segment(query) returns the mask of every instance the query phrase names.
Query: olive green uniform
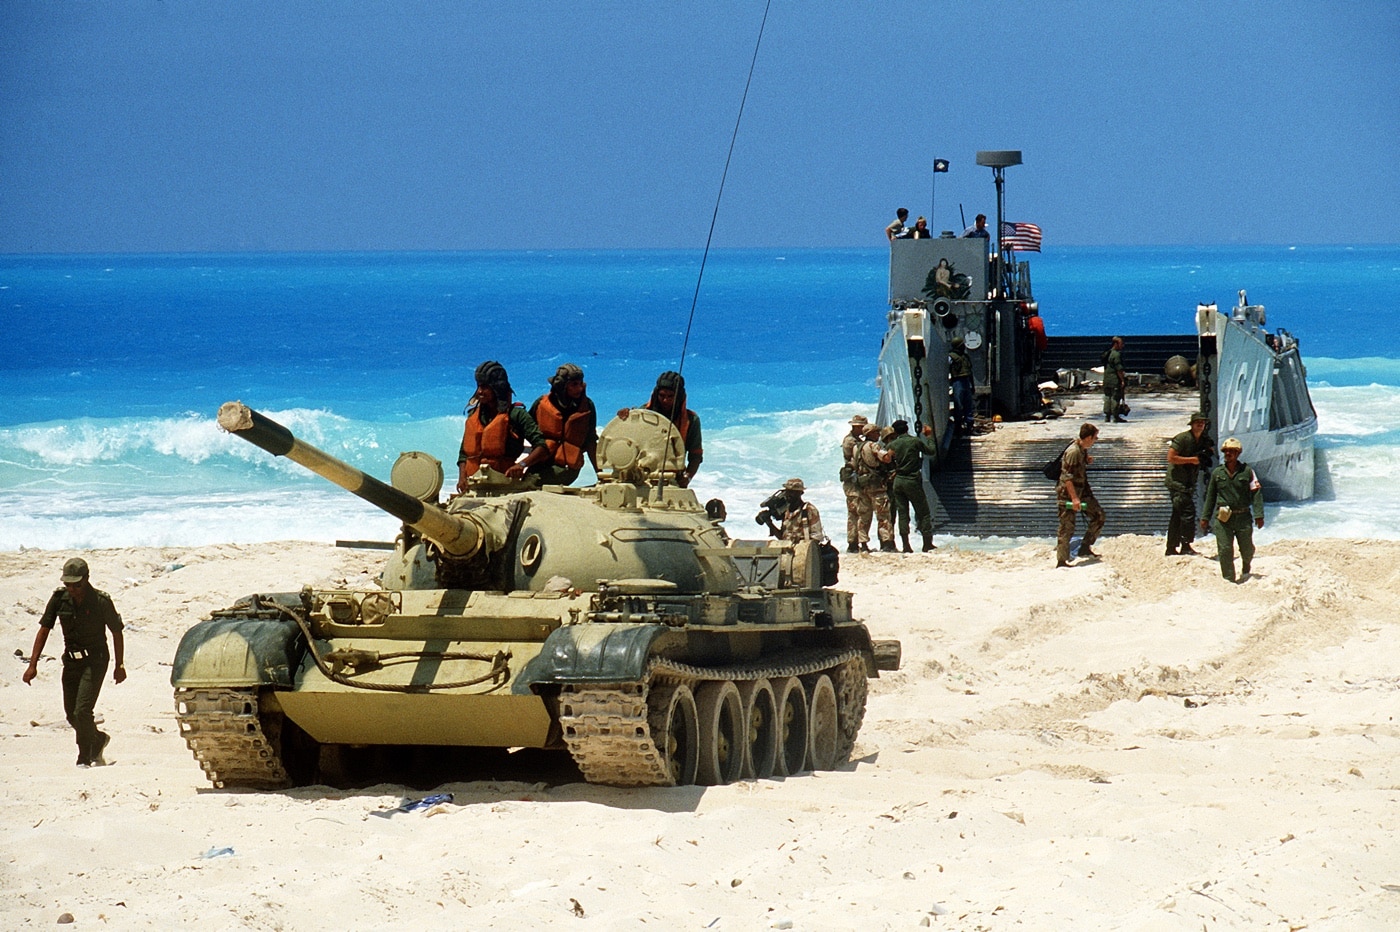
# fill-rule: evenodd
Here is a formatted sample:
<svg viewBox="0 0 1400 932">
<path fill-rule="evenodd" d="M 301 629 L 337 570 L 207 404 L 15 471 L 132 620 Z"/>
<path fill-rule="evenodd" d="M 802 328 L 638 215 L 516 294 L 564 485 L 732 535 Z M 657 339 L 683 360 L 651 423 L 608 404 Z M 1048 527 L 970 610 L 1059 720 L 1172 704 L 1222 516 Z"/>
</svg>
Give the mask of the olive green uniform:
<svg viewBox="0 0 1400 932">
<path fill-rule="evenodd" d="M 1077 441 L 1067 447 L 1061 462 L 1061 473 L 1056 492 L 1059 521 L 1057 540 L 1057 563 L 1068 563 L 1070 545 L 1075 529 L 1077 516 L 1069 490 L 1072 485 L 1080 500 L 1082 513 L 1086 516 L 1088 524 L 1080 543 L 1079 554 L 1084 555 L 1097 539 L 1106 521 L 1106 515 L 1093 493 L 1087 477 L 1088 455 Z"/>
<path fill-rule="evenodd" d="M 1208 481 L 1204 505 L 1205 513 L 1213 524 L 1222 576 L 1226 580 L 1235 581 L 1234 554 L 1236 540 L 1239 547 L 1242 574 L 1248 575 L 1255 550 L 1252 539 L 1254 521 L 1264 518 L 1262 487 L 1250 466 L 1238 460 L 1236 471 L 1231 475 L 1226 464 L 1215 466 Z M 1229 508 L 1229 517 L 1223 522 L 1218 512 L 1219 508 Z"/>
<path fill-rule="evenodd" d="M 893 509 L 898 517 L 899 534 L 907 539 L 910 529 L 909 510 L 912 504 L 916 526 L 921 534 L 928 535 L 932 533 L 932 517 L 923 485 L 922 470 L 922 459 L 924 455 L 936 455 L 937 448 L 932 439 L 907 433 L 898 435 L 888 442 L 887 447 L 893 454 L 893 463 L 895 475 L 893 483 Z"/>
<path fill-rule="evenodd" d="M 1120 351 L 1116 349 L 1111 349 L 1104 355 L 1103 400 L 1104 415 L 1106 419 L 1117 417 L 1125 386 L 1125 373 Z"/>
<path fill-rule="evenodd" d="M 1194 540 L 1197 518 L 1195 494 L 1199 483 L 1200 466 L 1191 464 L 1168 464 L 1165 483 L 1169 492 L 1172 507 L 1167 534 L 1167 553 L 1173 553 L 1181 546 L 1189 547 Z M 1188 429 L 1173 437 L 1169 448 L 1182 458 L 1198 457 L 1212 447 L 1212 442 L 1203 431 L 1199 439 Z"/>
<path fill-rule="evenodd" d="M 65 646 L 62 661 L 62 686 L 66 718 L 75 731 L 80 761 L 87 761 L 97 757 L 107 736 L 96 728 L 94 710 L 110 660 L 106 631 L 120 632 L 124 625 L 108 593 L 89 587 L 79 605 L 65 588 L 59 588 L 50 597 L 39 623 L 41 627 L 52 629 L 56 621 L 61 625 Z"/>
</svg>

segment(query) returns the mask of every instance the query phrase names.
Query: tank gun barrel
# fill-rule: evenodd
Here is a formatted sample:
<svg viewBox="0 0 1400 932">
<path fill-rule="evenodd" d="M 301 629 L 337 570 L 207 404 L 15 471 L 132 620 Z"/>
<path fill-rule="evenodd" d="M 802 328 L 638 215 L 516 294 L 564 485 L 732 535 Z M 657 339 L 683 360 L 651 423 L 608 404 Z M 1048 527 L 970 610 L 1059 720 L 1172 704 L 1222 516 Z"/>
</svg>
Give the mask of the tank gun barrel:
<svg viewBox="0 0 1400 932">
<path fill-rule="evenodd" d="M 367 474 L 299 439 L 286 427 L 238 401 L 230 401 L 220 407 L 216 421 L 222 429 L 276 456 L 283 456 L 343 488 L 398 519 L 438 545 L 445 552 L 455 557 L 469 557 L 480 548 L 488 532 L 472 515 L 454 515 L 435 505 L 426 503 Z"/>
</svg>

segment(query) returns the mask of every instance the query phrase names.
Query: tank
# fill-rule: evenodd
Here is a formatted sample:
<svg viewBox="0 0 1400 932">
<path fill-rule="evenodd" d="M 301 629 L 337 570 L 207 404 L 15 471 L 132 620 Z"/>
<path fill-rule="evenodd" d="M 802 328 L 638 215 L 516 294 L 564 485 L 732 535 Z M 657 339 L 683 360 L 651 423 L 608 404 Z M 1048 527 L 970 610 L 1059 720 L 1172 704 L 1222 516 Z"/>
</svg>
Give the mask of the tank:
<svg viewBox="0 0 1400 932">
<path fill-rule="evenodd" d="M 375 589 L 313 589 L 248 595 L 187 630 L 177 650 L 171 675 L 180 733 L 214 786 L 271 788 L 336 781 L 349 748 L 531 748 L 567 750 L 588 782 L 622 786 L 712 785 L 837 767 L 848 760 L 864 716 L 868 678 L 899 666 L 899 642 L 876 642 L 852 613 L 851 593 L 834 588 L 837 565 L 816 543 L 731 540 L 691 491 L 676 484 L 685 464 L 681 439 L 668 420 L 644 408 L 612 420 L 599 436 L 597 484 L 587 487 L 533 486 L 483 468 L 466 491 L 438 504 L 442 464 L 424 453 L 403 454 L 386 484 L 296 438 L 288 429 L 237 401 L 217 413 L 220 427 L 276 456 L 285 456 L 401 520 L 402 527 Z"/>
</svg>

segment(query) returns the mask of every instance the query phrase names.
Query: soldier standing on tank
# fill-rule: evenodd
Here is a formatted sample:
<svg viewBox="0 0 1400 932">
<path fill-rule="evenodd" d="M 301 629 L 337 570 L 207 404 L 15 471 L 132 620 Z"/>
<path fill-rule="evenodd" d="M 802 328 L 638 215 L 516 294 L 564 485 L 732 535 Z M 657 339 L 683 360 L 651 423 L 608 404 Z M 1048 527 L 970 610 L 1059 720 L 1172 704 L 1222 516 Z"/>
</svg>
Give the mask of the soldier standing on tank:
<svg viewBox="0 0 1400 932">
<path fill-rule="evenodd" d="M 39 659 L 56 620 L 61 625 L 65 646 L 62 658 L 62 687 L 66 719 L 74 729 L 78 747 L 77 766 L 105 765 L 104 752 L 111 737 L 96 727 L 94 711 L 110 658 L 106 634 L 110 629 L 115 663 L 112 680 L 118 684 L 125 681 L 123 627 L 121 618 L 108 594 L 90 586 L 88 565 L 81 557 L 65 561 L 61 578 L 63 585 L 52 594 L 41 617 L 29 661 L 21 680 L 28 686 L 37 675 Z"/>
<path fill-rule="evenodd" d="M 887 446 L 892 455 L 894 470 L 892 509 L 897 513 L 902 550 L 906 553 L 913 552 L 909 537 L 910 529 L 909 509 L 913 507 L 916 525 L 923 539 L 923 551 L 927 552 L 936 548 L 931 539 L 932 531 L 932 516 L 923 486 L 922 465 L 924 455 L 935 455 L 938 449 L 932 440 L 932 429 L 927 425 L 922 425 L 920 438 L 910 435 L 908 421 L 896 420 L 892 425 L 895 435 Z"/>
<path fill-rule="evenodd" d="M 466 491 L 469 479 L 482 467 L 488 466 L 510 478 L 523 478 L 528 471 L 542 466 L 552 458 L 544 435 L 521 403 L 513 402 L 513 393 L 506 370 L 499 362 L 487 361 L 479 365 L 474 373 L 477 389 L 470 403 L 457 462 L 459 466 L 458 492 Z M 532 448 L 523 462 L 516 463 L 527 440 Z"/>
<path fill-rule="evenodd" d="M 686 407 L 687 401 L 684 378 L 678 372 L 668 371 L 659 375 L 649 400 L 643 407 L 648 410 L 656 411 L 666 417 L 676 426 L 682 441 L 686 456 L 686 465 L 676 481 L 681 488 L 687 487 L 696 474 L 703 460 L 702 433 L 699 415 Z M 625 421 L 628 417 L 629 409 L 624 408 L 617 412 L 617 416 Z"/>
<path fill-rule="evenodd" d="M 1110 348 L 1101 356 L 1104 367 L 1103 394 L 1104 418 L 1106 422 L 1110 421 L 1122 423 L 1124 419 L 1120 413 L 1120 407 L 1124 401 L 1126 385 L 1126 372 L 1123 366 L 1121 351 L 1125 344 L 1121 337 L 1116 336 L 1112 338 Z"/>
<path fill-rule="evenodd" d="M 1236 581 L 1234 558 L 1235 542 L 1238 541 L 1241 560 L 1241 581 L 1250 575 L 1252 559 L 1255 551 L 1252 539 L 1253 529 L 1264 527 L 1264 516 L 1262 486 L 1251 467 L 1239 460 L 1243 444 L 1232 436 L 1222 443 L 1221 450 L 1225 462 L 1212 471 L 1207 487 L 1204 506 L 1206 516 L 1199 521 L 1203 531 L 1213 518 L 1222 577 L 1231 583 Z"/>
<path fill-rule="evenodd" d="M 880 551 L 885 552 L 896 552 L 889 494 L 889 484 L 893 469 L 893 455 L 879 440 L 881 431 L 877 424 L 865 427 L 863 442 L 858 447 L 856 453 L 857 481 L 862 499 L 862 520 L 859 532 L 868 545 L 870 518 L 875 518 Z"/>
<path fill-rule="evenodd" d="M 552 457 L 539 471 L 543 482 L 549 485 L 570 485 L 579 477 L 585 455 L 596 473 L 598 468 L 596 454 L 598 438 L 596 406 L 587 395 L 583 370 L 575 364 L 564 363 L 549 380 L 550 391 L 536 400 L 528 413 L 536 421 Z"/>
<path fill-rule="evenodd" d="M 1197 518 L 1195 498 L 1200 469 L 1208 455 L 1211 444 L 1204 431 L 1209 421 L 1202 412 L 1195 412 L 1189 418 L 1189 430 L 1178 433 L 1170 442 L 1167 453 L 1166 485 L 1169 491 L 1172 507 L 1167 534 L 1166 555 L 1197 555 L 1191 545 L 1194 539 Z"/>
<path fill-rule="evenodd" d="M 1094 460 L 1089 451 L 1098 438 L 1099 428 L 1090 422 L 1084 422 L 1081 426 L 1078 439 L 1067 447 L 1061 461 L 1061 473 L 1057 488 L 1057 505 L 1059 516 L 1056 556 L 1057 568 L 1069 566 L 1069 547 L 1079 513 L 1085 513 L 1089 522 L 1077 551 L 1079 557 L 1098 557 L 1090 547 L 1097 539 L 1105 523 L 1105 512 L 1096 500 L 1087 477 L 1087 468 Z"/>
<path fill-rule="evenodd" d="M 850 421 L 850 432 L 842 438 L 843 465 L 839 474 L 847 508 L 847 551 L 853 553 L 868 549 L 868 532 L 869 516 L 861 514 L 865 500 L 857 480 L 856 453 L 863 442 L 863 433 L 869 421 L 864 415 L 855 415 Z"/>
</svg>

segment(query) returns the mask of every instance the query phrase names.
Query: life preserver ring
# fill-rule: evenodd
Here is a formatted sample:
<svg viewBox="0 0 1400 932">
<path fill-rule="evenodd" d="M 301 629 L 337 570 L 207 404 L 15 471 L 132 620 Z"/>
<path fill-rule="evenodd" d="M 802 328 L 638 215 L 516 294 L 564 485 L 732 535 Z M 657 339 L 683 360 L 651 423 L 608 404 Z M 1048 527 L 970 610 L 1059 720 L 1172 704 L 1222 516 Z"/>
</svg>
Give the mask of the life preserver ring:
<svg viewBox="0 0 1400 932">
<path fill-rule="evenodd" d="M 566 417 L 555 405 L 550 395 L 546 394 L 538 400 L 535 410 L 536 421 L 546 440 L 546 446 L 550 450 L 554 464 L 559 467 L 572 470 L 582 468 L 588 436 L 589 411 L 582 408 Z"/>
<path fill-rule="evenodd" d="M 466 418 L 461 450 L 465 458 L 463 464 L 467 476 L 473 475 L 484 465 L 503 473 L 514 463 L 515 458 L 508 450 L 510 434 L 509 412 L 498 413 L 488 424 L 482 425 L 477 412 L 473 411 Z"/>
</svg>

